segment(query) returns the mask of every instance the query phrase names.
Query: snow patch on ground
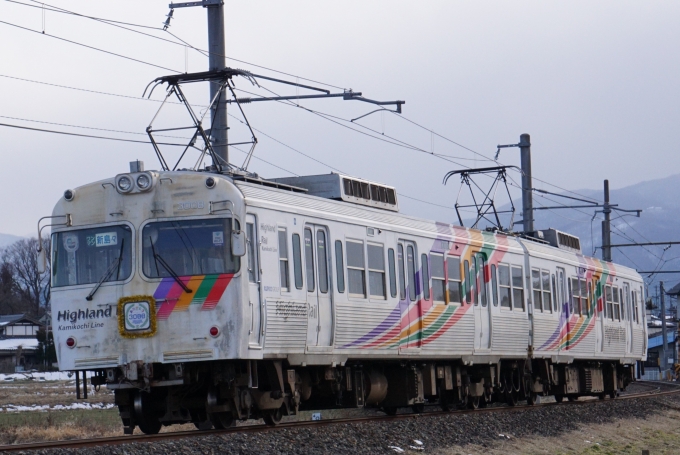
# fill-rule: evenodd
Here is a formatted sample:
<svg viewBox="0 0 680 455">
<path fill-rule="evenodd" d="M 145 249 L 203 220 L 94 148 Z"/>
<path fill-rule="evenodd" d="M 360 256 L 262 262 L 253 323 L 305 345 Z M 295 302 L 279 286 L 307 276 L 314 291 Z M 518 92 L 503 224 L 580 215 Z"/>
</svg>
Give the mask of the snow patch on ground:
<svg viewBox="0 0 680 455">
<path fill-rule="evenodd" d="M 73 380 L 73 373 L 58 371 L 56 372 L 30 372 L 24 373 L 4 374 L 0 374 L 0 381 L 5 382 L 11 382 L 15 380 L 24 380 L 49 381 Z"/>
<path fill-rule="evenodd" d="M 114 408 L 116 406 L 111 403 L 107 404 L 101 403 L 75 403 L 68 405 L 64 405 L 58 404 L 53 406 L 47 405 L 17 406 L 11 404 L 5 405 L 5 408 L 0 407 L 0 411 L 9 412 L 28 412 L 26 411 L 39 412 L 70 410 L 80 409 L 83 410 L 101 410 Z"/>
</svg>

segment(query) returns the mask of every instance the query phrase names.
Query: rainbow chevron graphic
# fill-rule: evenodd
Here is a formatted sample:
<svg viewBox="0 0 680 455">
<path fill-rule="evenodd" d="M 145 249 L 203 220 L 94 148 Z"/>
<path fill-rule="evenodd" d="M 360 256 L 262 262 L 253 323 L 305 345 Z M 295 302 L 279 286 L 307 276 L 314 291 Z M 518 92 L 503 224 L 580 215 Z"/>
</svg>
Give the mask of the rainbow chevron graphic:
<svg viewBox="0 0 680 455">
<path fill-rule="evenodd" d="M 162 320 L 167 319 L 172 312 L 186 311 L 190 305 L 202 305 L 200 310 L 211 310 L 215 308 L 234 275 L 232 274 L 215 274 L 213 275 L 204 275 L 188 277 L 180 277 L 180 279 L 188 288 L 193 290 L 192 294 L 185 292 L 182 288 L 173 278 L 169 277 L 164 278 L 159 284 L 153 296 L 158 304 L 157 319 Z"/>
</svg>

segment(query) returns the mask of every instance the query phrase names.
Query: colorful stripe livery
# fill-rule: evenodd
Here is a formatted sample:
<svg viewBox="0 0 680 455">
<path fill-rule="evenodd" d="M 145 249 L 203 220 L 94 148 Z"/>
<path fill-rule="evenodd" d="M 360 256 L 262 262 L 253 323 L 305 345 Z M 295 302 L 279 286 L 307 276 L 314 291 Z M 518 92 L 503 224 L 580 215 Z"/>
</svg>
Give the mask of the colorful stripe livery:
<svg viewBox="0 0 680 455">
<path fill-rule="evenodd" d="M 389 315 L 367 334 L 341 347 L 348 348 L 373 349 L 416 348 L 433 342 L 449 330 L 467 313 L 473 308 L 472 304 L 451 303 L 447 305 L 434 303 L 432 299 L 426 300 L 422 298 L 422 269 L 416 273 L 415 282 L 416 293 L 418 297 L 415 302 L 410 302 L 408 297 L 400 301 Z M 429 252 L 446 253 L 451 256 L 460 256 L 461 264 L 472 259 L 474 254 L 481 253 L 487 258 L 487 265 L 484 271 L 470 280 L 463 276 L 461 290 L 462 295 L 468 295 L 471 289 L 478 289 L 482 279 L 487 284 L 491 278 L 489 268 L 491 264 L 497 264 L 508 250 L 509 242 L 506 236 L 497 236 L 488 232 L 470 231 L 437 222 L 437 229 L 443 234 L 451 235 L 452 231 L 459 240 L 454 243 L 443 237 L 436 240 Z M 442 243 L 450 245 L 447 250 L 441 248 Z M 408 287 L 404 295 L 409 296 Z M 475 281 L 477 285 L 472 285 L 471 280 Z M 477 245 L 471 246 L 471 241 Z"/>
<path fill-rule="evenodd" d="M 573 348 L 586 338 L 595 328 L 600 318 L 604 317 L 604 291 L 605 285 L 613 283 L 613 265 L 597 259 L 580 256 L 581 260 L 584 264 L 602 268 L 602 273 L 596 273 L 584 267 L 585 273 L 579 274 L 579 278 L 584 278 L 589 282 L 594 282 L 593 297 L 594 303 L 588 311 L 582 315 L 570 313 L 569 303 L 563 303 L 560 322 L 555 331 L 542 346 L 538 347 L 537 350 L 568 350 Z"/>
<path fill-rule="evenodd" d="M 186 311 L 190 305 L 201 305 L 201 310 L 211 310 L 215 308 L 234 275 L 232 274 L 221 274 L 219 275 L 204 275 L 188 277 L 179 277 L 180 281 L 186 286 L 194 292 L 188 293 L 171 277 L 163 278 L 156 290 L 153 297 L 159 305 L 157 311 L 157 319 L 162 320 L 167 319 L 172 312 Z"/>
</svg>

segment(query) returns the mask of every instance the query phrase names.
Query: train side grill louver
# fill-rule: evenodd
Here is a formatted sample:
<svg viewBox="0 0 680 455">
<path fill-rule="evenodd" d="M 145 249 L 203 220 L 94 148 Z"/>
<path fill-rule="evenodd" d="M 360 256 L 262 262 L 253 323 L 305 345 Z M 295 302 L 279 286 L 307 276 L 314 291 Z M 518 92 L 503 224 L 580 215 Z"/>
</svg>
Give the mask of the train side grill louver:
<svg viewBox="0 0 680 455">
<path fill-rule="evenodd" d="M 542 239 L 546 241 L 552 246 L 572 252 L 581 253 L 580 239 L 577 237 L 551 228 L 546 230 L 538 231 L 542 233 Z"/>
<path fill-rule="evenodd" d="M 335 173 L 330 174 L 272 179 L 273 181 L 301 188 L 307 189 L 309 195 L 344 201 L 367 206 L 398 212 L 398 202 L 395 188 L 385 185 Z"/>
</svg>

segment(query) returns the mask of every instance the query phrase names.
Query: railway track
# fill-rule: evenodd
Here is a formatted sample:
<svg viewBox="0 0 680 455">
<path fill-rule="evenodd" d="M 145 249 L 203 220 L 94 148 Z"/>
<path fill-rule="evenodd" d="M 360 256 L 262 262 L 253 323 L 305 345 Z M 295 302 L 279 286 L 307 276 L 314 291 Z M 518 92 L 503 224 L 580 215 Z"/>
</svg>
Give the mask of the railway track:
<svg viewBox="0 0 680 455">
<path fill-rule="evenodd" d="M 451 412 L 439 411 L 432 411 L 415 414 L 411 413 L 392 416 L 387 415 L 310 421 L 284 422 L 275 426 L 269 426 L 261 424 L 240 426 L 222 430 L 199 430 L 171 432 L 152 435 L 128 435 L 102 438 L 75 440 L 69 440 L 7 445 L 0 446 L 0 452 L 19 452 L 31 450 L 58 449 L 71 449 L 145 442 L 153 442 L 195 437 L 212 436 L 236 433 L 253 433 L 275 431 L 305 427 L 319 427 L 342 424 L 358 423 L 372 421 L 389 421 L 430 418 L 438 416 L 475 413 L 514 412 L 519 412 L 551 406 L 579 406 L 592 405 L 602 402 L 595 397 L 561 403 L 551 402 L 532 405 L 518 405 L 513 407 L 502 405 L 473 410 L 459 410 Z M 650 389 L 643 392 L 629 393 L 625 392 L 615 399 L 618 401 L 680 394 L 680 385 L 671 383 L 655 383 L 642 381 L 634 384 Z"/>
</svg>

